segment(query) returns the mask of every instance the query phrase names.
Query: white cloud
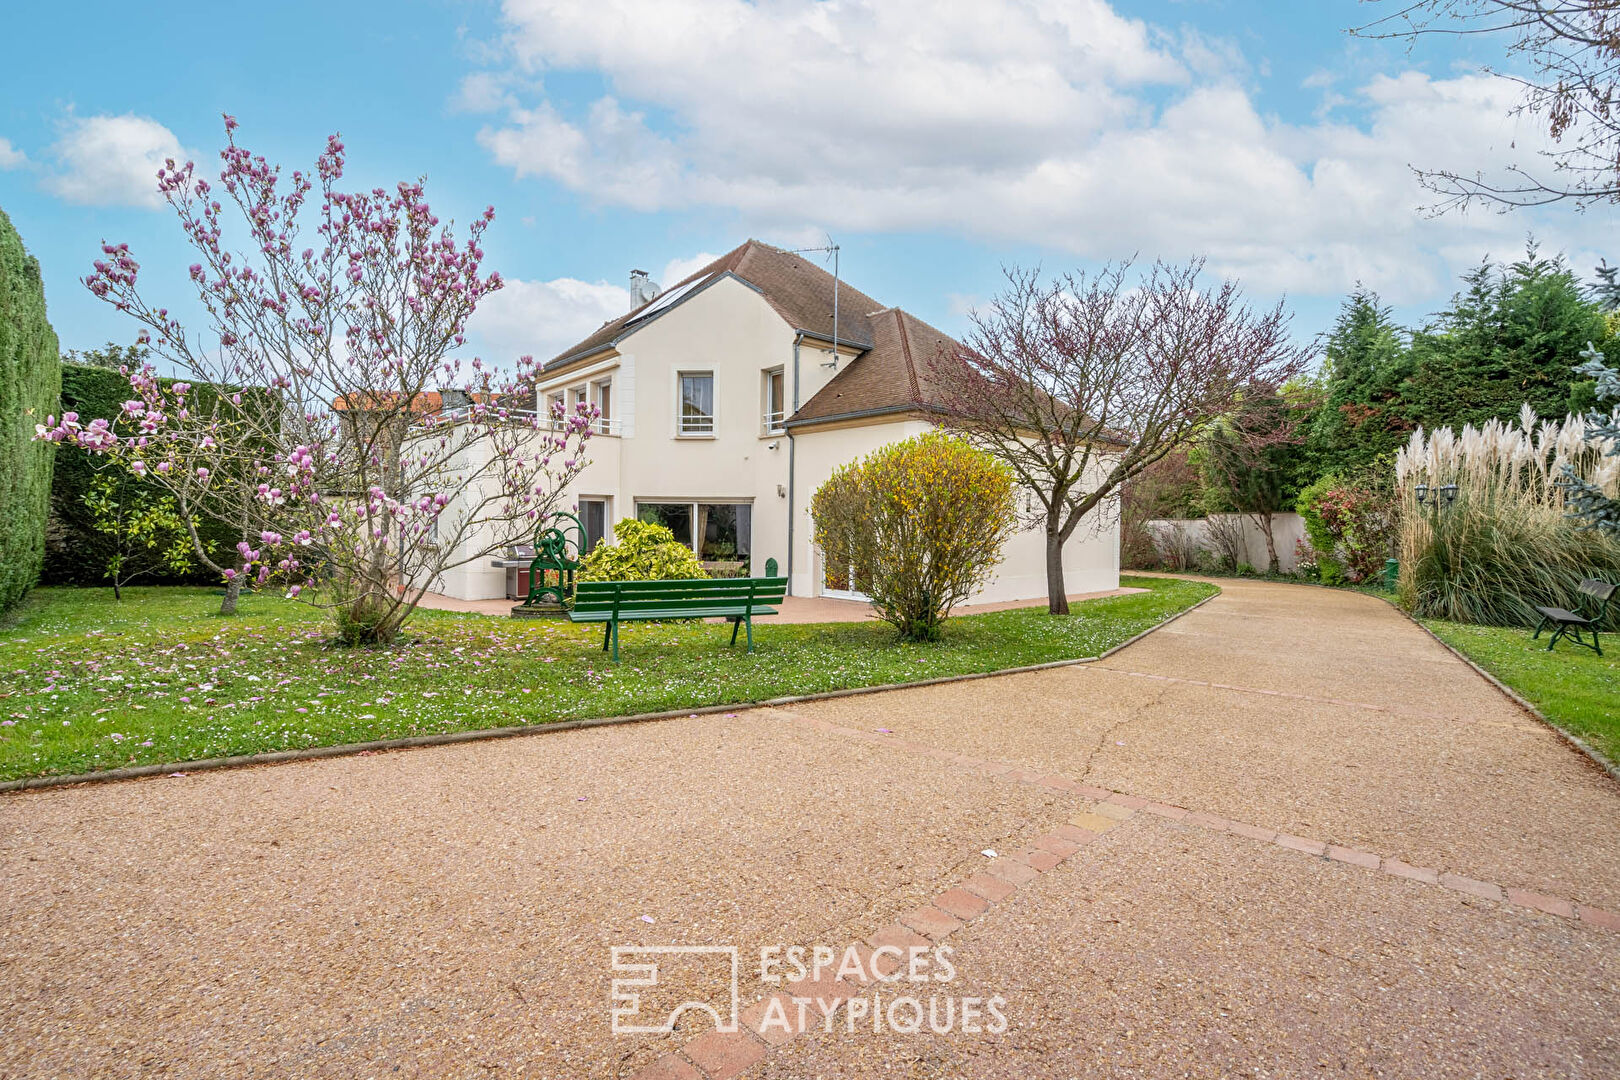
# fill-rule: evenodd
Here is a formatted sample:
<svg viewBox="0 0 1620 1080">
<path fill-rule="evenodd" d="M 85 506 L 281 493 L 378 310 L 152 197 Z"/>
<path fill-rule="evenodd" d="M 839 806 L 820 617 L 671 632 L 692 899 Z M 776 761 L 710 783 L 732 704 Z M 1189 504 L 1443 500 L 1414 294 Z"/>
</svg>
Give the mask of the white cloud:
<svg viewBox="0 0 1620 1080">
<path fill-rule="evenodd" d="M 13 147 L 9 140 L 0 137 L 0 170 L 10 170 L 22 167 L 28 163 L 26 155 L 21 151 Z"/>
<path fill-rule="evenodd" d="M 51 149 L 60 169 L 44 182 L 47 189 L 70 202 L 92 205 L 123 205 L 153 207 L 162 205 L 155 176 L 166 160 L 184 161 L 188 157 L 173 132 L 153 119 L 132 114 L 72 118 L 65 136 Z"/>
<path fill-rule="evenodd" d="M 714 206 L 735 212 L 741 231 L 789 235 L 808 226 L 865 231 L 949 230 L 984 240 L 1056 246 L 1086 258 L 1207 253 L 1213 266 L 1262 289 L 1327 295 L 1360 278 L 1402 303 L 1447 290 L 1457 252 L 1512 252 L 1532 227 L 1553 247 L 1579 244 L 1566 218 L 1482 213 L 1427 219 L 1416 208 L 1428 201 L 1408 163 L 1470 172 L 1530 154 L 1545 138 L 1506 116 L 1516 96 L 1511 85 L 1476 74 L 1436 79 L 1412 72 L 1349 86 L 1314 76 L 1306 87 L 1324 106 L 1310 124 L 1291 125 L 1261 112 L 1246 84 L 1252 67 L 1233 45 L 1120 16 L 1105 0 L 995 0 L 947 6 L 916 0 L 775 0 L 505 0 L 506 46 L 514 79 L 551 71 L 585 71 L 603 78 L 607 91 L 581 109 L 522 92 L 479 135 L 485 148 L 518 175 L 550 179 L 599 203 L 650 211 Z"/>
<path fill-rule="evenodd" d="M 468 331 L 483 358 L 503 366 L 525 354 L 541 361 L 548 360 L 630 310 L 629 273 L 633 267 L 625 265 L 623 285 L 600 281 L 593 283 L 571 278 L 536 281 L 507 278 L 503 288 L 482 302 Z M 653 279 L 666 288 L 716 259 L 712 253 L 670 259 Z"/>
<path fill-rule="evenodd" d="M 629 311 L 630 302 L 628 288 L 600 281 L 592 283 L 571 278 L 537 281 L 507 278 L 503 288 L 482 301 L 468 330 L 484 359 L 504 367 L 524 354 L 544 362 L 590 334 L 604 323 Z"/>
<path fill-rule="evenodd" d="M 663 287 L 670 287 L 716 260 L 719 256 L 713 253 L 701 252 L 690 257 L 671 259 L 664 268 L 662 277 L 656 279 Z"/>
</svg>

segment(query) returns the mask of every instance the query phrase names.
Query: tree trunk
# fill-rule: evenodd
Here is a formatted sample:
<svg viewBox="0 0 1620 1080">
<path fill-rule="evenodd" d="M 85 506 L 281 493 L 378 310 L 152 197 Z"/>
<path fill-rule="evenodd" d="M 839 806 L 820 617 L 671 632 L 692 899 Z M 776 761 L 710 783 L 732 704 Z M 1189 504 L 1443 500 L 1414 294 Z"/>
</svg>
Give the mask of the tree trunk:
<svg viewBox="0 0 1620 1080">
<path fill-rule="evenodd" d="M 1268 513 L 1257 515 L 1257 519 L 1265 539 L 1268 558 L 1268 567 L 1271 574 L 1280 574 L 1280 564 L 1277 552 L 1273 527 L 1273 515 Z"/>
<path fill-rule="evenodd" d="M 221 604 L 219 614 L 225 617 L 234 616 L 237 612 L 237 605 L 241 587 L 241 573 L 228 580 L 225 595 Z"/>
<path fill-rule="evenodd" d="M 116 576 L 115 576 L 112 583 L 115 596 L 115 602 L 121 602 L 121 586 Z"/>
<path fill-rule="evenodd" d="M 1049 601 L 1049 615 L 1068 615 L 1070 610 L 1067 598 L 1062 560 L 1063 552 L 1063 537 L 1049 525 L 1046 534 L 1046 571 Z"/>
</svg>

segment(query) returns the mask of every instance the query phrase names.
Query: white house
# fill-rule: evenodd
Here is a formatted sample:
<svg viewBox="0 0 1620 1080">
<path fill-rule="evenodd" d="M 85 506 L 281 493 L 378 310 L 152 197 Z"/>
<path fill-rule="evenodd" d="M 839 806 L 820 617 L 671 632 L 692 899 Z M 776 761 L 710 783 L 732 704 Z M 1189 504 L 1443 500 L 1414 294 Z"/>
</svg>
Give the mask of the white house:
<svg viewBox="0 0 1620 1080">
<path fill-rule="evenodd" d="M 632 275 L 633 308 L 542 367 L 538 407 L 588 400 L 601 410 L 599 432 L 586 444 L 590 461 L 565 496 L 585 524 L 591 542 L 613 536 L 613 521 L 634 516 L 662 521 L 705 559 L 743 558 L 757 576 L 773 558 L 796 596 L 851 596 L 846 568 L 825 565 L 814 543 L 809 500 L 835 468 L 932 426 L 927 357 L 955 344 L 940 331 L 843 283 L 835 284 L 832 275 L 798 255 L 751 240 L 660 294 L 640 272 Z M 1022 531 L 1009 540 L 995 578 L 973 601 L 1021 600 L 1045 597 L 1044 539 L 1040 531 Z M 1118 584 L 1118 532 L 1111 527 L 1077 530 L 1065 551 L 1066 582 L 1071 593 L 1111 589 Z M 483 560 L 446 572 L 436 587 L 460 599 L 487 599 L 507 595 L 506 572 Z"/>
</svg>

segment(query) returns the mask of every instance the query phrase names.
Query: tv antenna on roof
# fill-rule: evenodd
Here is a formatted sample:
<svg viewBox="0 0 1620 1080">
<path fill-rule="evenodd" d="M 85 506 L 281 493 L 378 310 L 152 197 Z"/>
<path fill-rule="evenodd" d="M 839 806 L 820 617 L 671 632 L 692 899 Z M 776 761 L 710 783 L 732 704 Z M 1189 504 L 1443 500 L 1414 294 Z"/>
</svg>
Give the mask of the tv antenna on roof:
<svg viewBox="0 0 1620 1080">
<path fill-rule="evenodd" d="M 825 246 L 794 249 L 789 253 L 822 253 L 830 255 L 833 265 L 834 286 L 833 291 L 832 333 L 832 360 L 822 363 L 823 367 L 838 368 L 839 322 L 839 256 L 840 246 L 831 239 L 830 234 L 825 234 L 827 241 Z"/>
</svg>

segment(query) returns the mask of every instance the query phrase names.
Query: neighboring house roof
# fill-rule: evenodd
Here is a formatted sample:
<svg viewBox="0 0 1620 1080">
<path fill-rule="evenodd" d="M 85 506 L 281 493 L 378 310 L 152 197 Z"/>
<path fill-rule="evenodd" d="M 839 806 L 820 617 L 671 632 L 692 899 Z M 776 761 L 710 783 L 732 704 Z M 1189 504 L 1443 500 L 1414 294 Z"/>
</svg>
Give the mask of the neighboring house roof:
<svg viewBox="0 0 1620 1080">
<path fill-rule="evenodd" d="M 398 391 L 365 391 L 336 397 L 333 402 L 333 408 L 337 411 L 375 411 L 392 410 L 396 408 L 402 396 Z M 416 394 L 409 405 L 409 410 L 416 413 L 435 413 L 443 409 L 443 398 L 439 391 L 424 391 Z"/>
</svg>

